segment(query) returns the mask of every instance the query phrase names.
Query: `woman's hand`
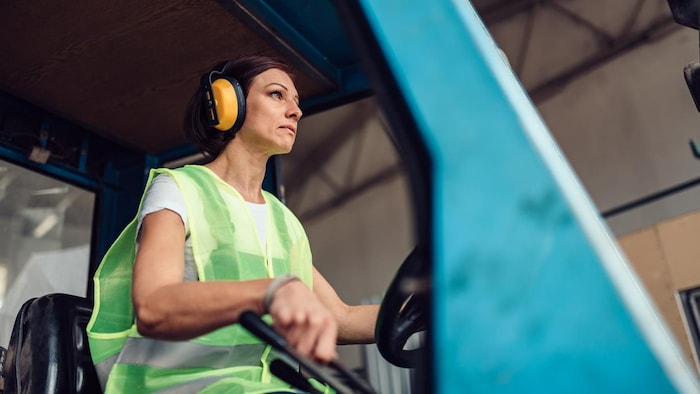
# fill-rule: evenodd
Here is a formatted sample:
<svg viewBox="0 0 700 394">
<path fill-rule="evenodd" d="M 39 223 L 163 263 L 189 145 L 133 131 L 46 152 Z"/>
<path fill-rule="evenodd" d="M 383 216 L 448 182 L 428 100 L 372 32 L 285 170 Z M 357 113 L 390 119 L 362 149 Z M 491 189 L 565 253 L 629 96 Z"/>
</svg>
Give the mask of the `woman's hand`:
<svg viewBox="0 0 700 394">
<path fill-rule="evenodd" d="M 269 310 L 273 320 L 273 326 L 287 341 L 293 348 L 301 354 L 321 362 L 326 363 L 337 358 L 336 346 L 338 331 L 338 325 L 333 315 L 320 301 L 316 295 L 305 285 L 299 281 L 292 281 L 283 285 L 274 292 Z"/>
</svg>

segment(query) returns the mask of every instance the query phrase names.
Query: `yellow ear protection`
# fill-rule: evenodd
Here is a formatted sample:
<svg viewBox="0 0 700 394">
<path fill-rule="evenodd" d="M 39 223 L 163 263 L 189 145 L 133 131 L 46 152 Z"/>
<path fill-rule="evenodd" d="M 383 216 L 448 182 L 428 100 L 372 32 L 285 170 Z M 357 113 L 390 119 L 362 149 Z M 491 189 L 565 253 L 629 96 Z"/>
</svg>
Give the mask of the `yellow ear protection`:
<svg viewBox="0 0 700 394">
<path fill-rule="evenodd" d="M 240 83 L 235 79 L 227 75 L 223 74 L 227 64 L 220 70 L 214 70 L 203 76 L 202 81 L 202 86 L 204 90 L 204 102 L 208 125 L 222 131 L 238 131 L 242 125 L 245 117 L 245 97 Z"/>
</svg>

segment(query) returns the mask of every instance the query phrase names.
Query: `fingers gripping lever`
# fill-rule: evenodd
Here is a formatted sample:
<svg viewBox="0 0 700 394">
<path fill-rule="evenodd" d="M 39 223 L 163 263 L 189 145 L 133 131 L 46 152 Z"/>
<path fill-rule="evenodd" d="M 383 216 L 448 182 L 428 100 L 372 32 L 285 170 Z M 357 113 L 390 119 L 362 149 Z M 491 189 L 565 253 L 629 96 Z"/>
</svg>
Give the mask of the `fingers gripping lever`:
<svg viewBox="0 0 700 394">
<path fill-rule="evenodd" d="M 284 338 L 252 311 L 244 311 L 239 318 L 239 322 L 242 326 L 262 340 L 291 358 L 298 363 L 315 378 L 327 384 L 337 392 L 344 394 L 360 393 L 369 394 L 376 394 L 370 385 L 354 373 L 336 361 L 330 363 L 329 366 L 337 371 L 351 383 L 354 389 L 341 381 L 327 370 L 300 354 L 288 344 Z M 297 388 L 314 393 L 318 391 L 310 391 L 306 385 L 299 387 L 300 382 L 296 379 L 305 379 L 300 376 L 291 377 L 288 369 L 297 374 L 292 368 L 285 364 L 281 368 L 278 362 L 276 367 L 271 366 L 271 372 L 281 379 Z"/>
</svg>

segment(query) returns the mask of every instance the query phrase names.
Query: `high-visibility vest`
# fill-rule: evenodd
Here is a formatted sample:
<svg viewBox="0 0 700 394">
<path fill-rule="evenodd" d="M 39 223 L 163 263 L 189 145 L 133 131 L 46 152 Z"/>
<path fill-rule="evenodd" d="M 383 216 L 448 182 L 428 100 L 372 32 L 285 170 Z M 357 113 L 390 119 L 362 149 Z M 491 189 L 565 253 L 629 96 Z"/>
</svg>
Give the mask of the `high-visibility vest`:
<svg viewBox="0 0 700 394">
<path fill-rule="evenodd" d="M 135 242 L 137 222 L 136 217 L 124 230 L 106 253 L 94 277 L 94 310 L 87 328 L 90 350 L 105 393 L 134 393 L 158 391 L 164 393 L 267 393 L 273 391 L 290 391 L 289 386 L 271 374 L 268 369 L 270 348 L 238 324 L 223 327 L 205 335 L 186 341 L 164 341 L 143 337 L 137 332 L 131 295 L 132 271 L 136 247 Z M 149 173 L 146 189 L 156 174 L 165 173 L 172 177 L 182 194 L 186 207 L 193 254 L 200 281 L 217 280 L 237 281 L 272 277 L 292 272 L 312 288 L 311 253 L 306 235 L 299 221 L 282 203 L 269 193 L 263 192 L 268 212 L 267 245 L 264 250 L 259 241 L 253 218 L 241 195 L 207 168 L 201 166 L 189 165 L 175 170 L 155 169 Z"/>
</svg>

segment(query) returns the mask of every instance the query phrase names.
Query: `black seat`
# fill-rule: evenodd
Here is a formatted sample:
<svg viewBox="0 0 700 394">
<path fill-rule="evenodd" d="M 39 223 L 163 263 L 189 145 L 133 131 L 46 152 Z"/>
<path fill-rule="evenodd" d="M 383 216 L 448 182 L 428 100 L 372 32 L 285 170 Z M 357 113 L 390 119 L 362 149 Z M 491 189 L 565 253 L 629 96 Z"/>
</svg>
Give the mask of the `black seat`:
<svg viewBox="0 0 700 394">
<path fill-rule="evenodd" d="M 29 300 L 23 304 L 16 318 L 7 351 L 4 365 L 5 385 L 5 393 L 33 393 L 56 394 L 79 393 L 102 393 L 91 358 L 85 329 L 92 311 L 92 302 L 85 298 L 64 294 L 50 294 Z"/>
</svg>

